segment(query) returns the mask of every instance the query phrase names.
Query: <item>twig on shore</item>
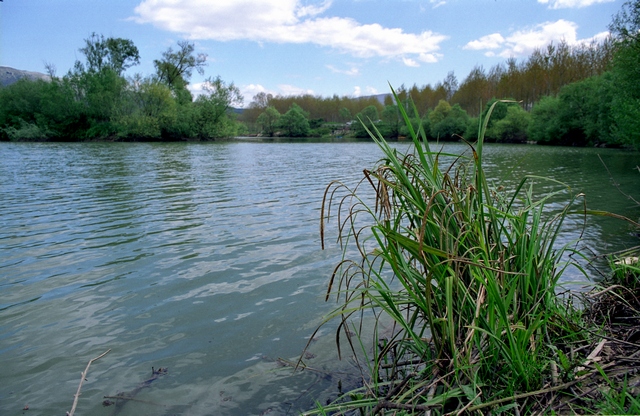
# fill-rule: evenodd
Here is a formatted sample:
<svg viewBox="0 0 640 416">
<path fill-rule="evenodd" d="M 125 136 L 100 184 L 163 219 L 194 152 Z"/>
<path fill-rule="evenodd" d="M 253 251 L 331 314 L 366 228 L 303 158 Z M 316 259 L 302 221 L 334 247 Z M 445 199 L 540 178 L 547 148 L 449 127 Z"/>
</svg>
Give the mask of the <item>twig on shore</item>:
<svg viewBox="0 0 640 416">
<path fill-rule="evenodd" d="M 101 358 L 107 354 L 111 351 L 111 348 L 100 355 L 90 360 L 87 365 L 85 369 L 81 374 L 81 379 L 76 393 L 74 397 L 74 401 L 71 410 L 67 412 L 67 416 L 73 416 L 75 411 L 80 394 L 83 383 L 84 382 L 90 366 L 93 362 Z"/>
</svg>

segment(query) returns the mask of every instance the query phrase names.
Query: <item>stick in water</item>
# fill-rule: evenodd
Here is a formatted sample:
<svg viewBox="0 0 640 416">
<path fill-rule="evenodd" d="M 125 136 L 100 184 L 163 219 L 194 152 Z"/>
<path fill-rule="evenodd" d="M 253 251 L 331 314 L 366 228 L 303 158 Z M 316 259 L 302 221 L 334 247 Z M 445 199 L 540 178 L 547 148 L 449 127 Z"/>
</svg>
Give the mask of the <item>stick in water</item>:
<svg viewBox="0 0 640 416">
<path fill-rule="evenodd" d="M 81 379 L 78 387 L 77 392 L 74 397 L 74 401 L 71 410 L 67 412 L 67 416 L 73 416 L 75 411 L 80 394 L 83 383 L 84 382 L 90 366 L 93 362 L 101 358 L 110 352 L 111 348 L 100 355 L 90 360 L 87 365 L 83 373 L 81 373 Z"/>
</svg>

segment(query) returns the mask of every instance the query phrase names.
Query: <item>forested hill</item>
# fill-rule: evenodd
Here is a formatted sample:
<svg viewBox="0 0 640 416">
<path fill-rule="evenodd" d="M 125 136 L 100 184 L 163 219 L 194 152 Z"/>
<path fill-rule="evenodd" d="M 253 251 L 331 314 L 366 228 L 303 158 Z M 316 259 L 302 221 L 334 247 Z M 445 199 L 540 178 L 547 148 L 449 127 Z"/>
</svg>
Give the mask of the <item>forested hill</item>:
<svg viewBox="0 0 640 416">
<path fill-rule="evenodd" d="M 26 78 L 32 80 L 36 80 L 40 79 L 45 80 L 50 80 L 50 77 L 47 75 L 42 73 L 22 70 L 17 69 L 9 67 L 0 66 L 0 86 L 4 87 L 16 83 L 19 79 Z"/>
</svg>

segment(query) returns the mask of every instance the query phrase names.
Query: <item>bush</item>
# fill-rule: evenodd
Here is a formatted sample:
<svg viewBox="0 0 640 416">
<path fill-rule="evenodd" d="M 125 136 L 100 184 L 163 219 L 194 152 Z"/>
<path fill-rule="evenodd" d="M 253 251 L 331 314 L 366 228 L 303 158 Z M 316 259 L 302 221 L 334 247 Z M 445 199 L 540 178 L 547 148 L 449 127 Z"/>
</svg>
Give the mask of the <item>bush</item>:
<svg viewBox="0 0 640 416">
<path fill-rule="evenodd" d="M 505 117 L 494 124 L 492 131 L 496 141 L 501 142 L 516 142 L 521 143 L 527 140 L 526 132 L 530 122 L 531 117 L 529 113 L 524 110 L 519 106 L 509 106 Z"/>
<path fill-rule="evenodd" d="M 458 103 L 451 106 L 445 101 L 441 100 L 434 110 L 428 116 L 431 128 L 431 136 L 441 140 L 458 140 L 466 131 L 469 118 L 465 110 L 462 109 Z"/>
</svg>

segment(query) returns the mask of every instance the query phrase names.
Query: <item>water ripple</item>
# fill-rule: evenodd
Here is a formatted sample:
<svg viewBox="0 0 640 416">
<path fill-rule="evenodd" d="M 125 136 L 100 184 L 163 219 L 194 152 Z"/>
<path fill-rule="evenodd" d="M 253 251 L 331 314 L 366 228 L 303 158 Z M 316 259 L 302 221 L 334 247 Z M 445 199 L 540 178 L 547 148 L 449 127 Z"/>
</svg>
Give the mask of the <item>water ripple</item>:
<svg viewBox="0 0 640 416">
<path fill-rule="evenodd" d="M 78 144 L 4 143 L 0 147 L 0 347 L 4 367 L 0 375 L 0 414 L 15 413 L 16 404 L 36 403 L 43 413 L 59 413 L 77 388 L 77 375 L 88 359 L 111 347 L 113 351 L 91 370 L 93 386 L 82 392 L 84 414 L 99 414 L 102 395 L 134 387 L 151 365 L 171 367 L 173 384 L 194 386 L 199 391 L 244 370 L 259 357 L 295 356 L 301 350 L 314 327 L 333 305 L 322 302 L 325 285 L 339 255 L 337 248 L 321 252 L 318 232 L 321 202 L 326 185 L 337 179 L 355 184 L 365 168 L 370 168 L 381 155 L 372 143 L 264 143 L 154 144 L 82 143 Z M 590 200 L 610 206 L 617 200 L 603 189 L 588 193 L 599 179 L 579 174 L 589 165 L 592 170 L 595 156 L 583 151 L 571 156 L 576 165 L 560 167 L 558 154 L 548 148 L 532 156 L 518 147 L 487 147 L 485 155 L 492 155 L 487 170 L 501 177 L 507 185 L 517 183 L 522 173 L 539 173 L 540 157 L 545 159 L 550 173 L 568 181 L 576 192 L 586 191 Z M 596 223 L 585 234 L 599 245 L 597 250 L 629 244 L 609 222 Z M 606 160 L 615 161 L 615 171 L 623 185 L 638 184 L 622 174 L 635 162 L 614 152 L 604 152 Z M 583 232 L 579 220 L 569 238 Z M 628 215 L 640 216 L 625 200 Z"/>
</svg>

